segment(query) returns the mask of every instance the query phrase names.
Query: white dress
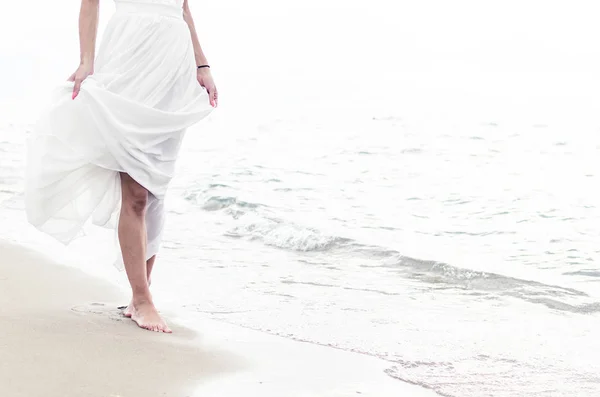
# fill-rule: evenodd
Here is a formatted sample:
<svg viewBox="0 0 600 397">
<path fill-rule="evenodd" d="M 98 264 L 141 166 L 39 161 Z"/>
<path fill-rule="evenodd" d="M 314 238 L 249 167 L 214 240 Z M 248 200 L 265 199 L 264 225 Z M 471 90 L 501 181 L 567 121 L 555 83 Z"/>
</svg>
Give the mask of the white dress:
<svg viewBox="0 0 600 397">
<path fill-rule="evenodd" d="M 73 83 L 65 83 L 57 89 L 50 107 L 39 120 L 28 141 L 25 199 L 27 216 L 30 223 L 66 244 L 81 234 L 83 226 L 90 220 L 98 226 L 115 227 L 119 213 L 121 196 L 120 173 L 126 173 L 151 192 L 146 217 L 148 242 L 147 257 L 151 257 L 158 252 L 164 221 L 164 197 L 173 174 L 175 163 L 186 128 L 207 116 L 212 110 L 206 90 L 197 83 L 195 61 L 189 28 L 183 19 L 182 0 L 116 0 L 117 11 L 109 22 L 97 54 L 94 74 L 84 81 L 79 96 L 72 101 Z"/>
</svg>

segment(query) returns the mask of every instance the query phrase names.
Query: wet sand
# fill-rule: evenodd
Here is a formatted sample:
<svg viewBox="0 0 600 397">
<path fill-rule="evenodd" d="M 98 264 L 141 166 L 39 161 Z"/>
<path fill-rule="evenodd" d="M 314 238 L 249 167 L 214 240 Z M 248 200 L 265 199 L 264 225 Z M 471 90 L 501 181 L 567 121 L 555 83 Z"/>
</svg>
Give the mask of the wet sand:
<svg viewBox="0 0 600 397">
<path fill-rule="evenodd" d="M 0 242 L 0 395 L 14 397 L 130 397 L 147 396 L 176 397 L 281 396 L 292 397 L 395 396 L 435 396 L 432 392 L 394 380 L 384 374 L 384 363 L 374 358 L 294 341 L 203 318 L 177 318 L 183 313 L 165 312 L 174 333 L 170 335 L 142 331 L 130 320 L 122 317 L 117 307 L 128 299 L 126 292 L 75 269 L 54 263 L 40 253 L 12 244 Z"/>
</svg>

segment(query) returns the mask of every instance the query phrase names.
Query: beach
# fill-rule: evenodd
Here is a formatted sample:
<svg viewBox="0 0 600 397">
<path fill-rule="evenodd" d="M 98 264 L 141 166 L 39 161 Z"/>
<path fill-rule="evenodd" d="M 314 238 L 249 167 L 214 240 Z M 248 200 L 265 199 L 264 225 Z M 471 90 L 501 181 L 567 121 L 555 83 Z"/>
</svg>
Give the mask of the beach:
<svg viewBox="0 0 600 397">
<path fill-rule="evenodd" d="M 209 320 L 199 321 L 197 329 L 189 328 L 189 318 L 185 327 L 176 320 L 170 322 L 175 334 L 169 335 L 140 331 L 131 320 L 122 317 L 116 307 L 127 297 L 119 288 L 72 268 L 55 263 L 41 253 L 0 240 L 0 304 L 2 308 L 0 319 L 0 395 L 10 397 L 58 397 L 215 396 L 312 396 L 335 397 L 362 395 L 369 396 L 429 396 L 435 394 L 416 387 L 392 380 L 381 372 L 381 365 L 371 358 L 318 346 L 313 346 Z M 166 318 L 174 318 L 166 311 Z"/>
<path fill-rule="evenodd" d="M 596 397 L 600 395 L 600 268 L 600 172 L 600 48 L 591 41 L 600 35 L 595 2 L 571 4 L 510 0 L 495 4 L 473 0 L 404 2 L 331 0 L 194 2 L 191 6 L 220 92 L 219 109 L 187 132 L 166 199 L 168 217 L 151 285 L 156 304 L 176 332 L 171 336 L 142 333 L 115 309 L 129 302 L 127 276 L 112 265 L 119 254 L 114 230 L 90 227 L 67 247 L 26 224 L 24 206 L 26 140 L 55 87 L 63 83 L 79 64 L 78 5 L 73 2 L 13 1 L 0 4 L 0 238 L 1 242 L 0 306 L 0 397 L 25 396 L 284 396 L 299 397 L 431 395 L 428 389 L 447 397 Z M 99 44 L 115 6 L 101 1 Z"/>
</svg>

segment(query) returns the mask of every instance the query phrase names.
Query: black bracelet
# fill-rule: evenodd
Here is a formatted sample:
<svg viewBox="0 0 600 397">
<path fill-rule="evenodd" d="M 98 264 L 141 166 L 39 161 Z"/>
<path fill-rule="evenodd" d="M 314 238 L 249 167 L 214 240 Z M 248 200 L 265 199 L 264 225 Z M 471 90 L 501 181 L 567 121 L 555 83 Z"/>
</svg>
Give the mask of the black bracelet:
<svg viewBox="0 0 600 397">
<path fill-rule="evenodd" d="M 208 65 L 201 65 L 197 67 L 198 69 L 205 68 L 210 68 L 210 66 Z"/>
</svg>

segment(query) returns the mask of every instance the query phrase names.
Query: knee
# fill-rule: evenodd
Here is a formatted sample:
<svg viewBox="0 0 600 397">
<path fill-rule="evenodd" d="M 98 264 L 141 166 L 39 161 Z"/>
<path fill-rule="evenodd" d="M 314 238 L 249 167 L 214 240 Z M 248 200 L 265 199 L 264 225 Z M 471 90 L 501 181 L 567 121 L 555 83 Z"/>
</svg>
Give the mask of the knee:
<svg viewBox="0 0 600 397">
<path fill-rule="evenodd" d="M 144 216 L 147 208 L 148 202 L 148 191 L 141 186 L 137 185 L 138 186 L 129 186 L 127 189 L 127 193 L 123 195 L 123 204 L 124 210 L 129 211 L 139 216 Z"/>
</svg>

